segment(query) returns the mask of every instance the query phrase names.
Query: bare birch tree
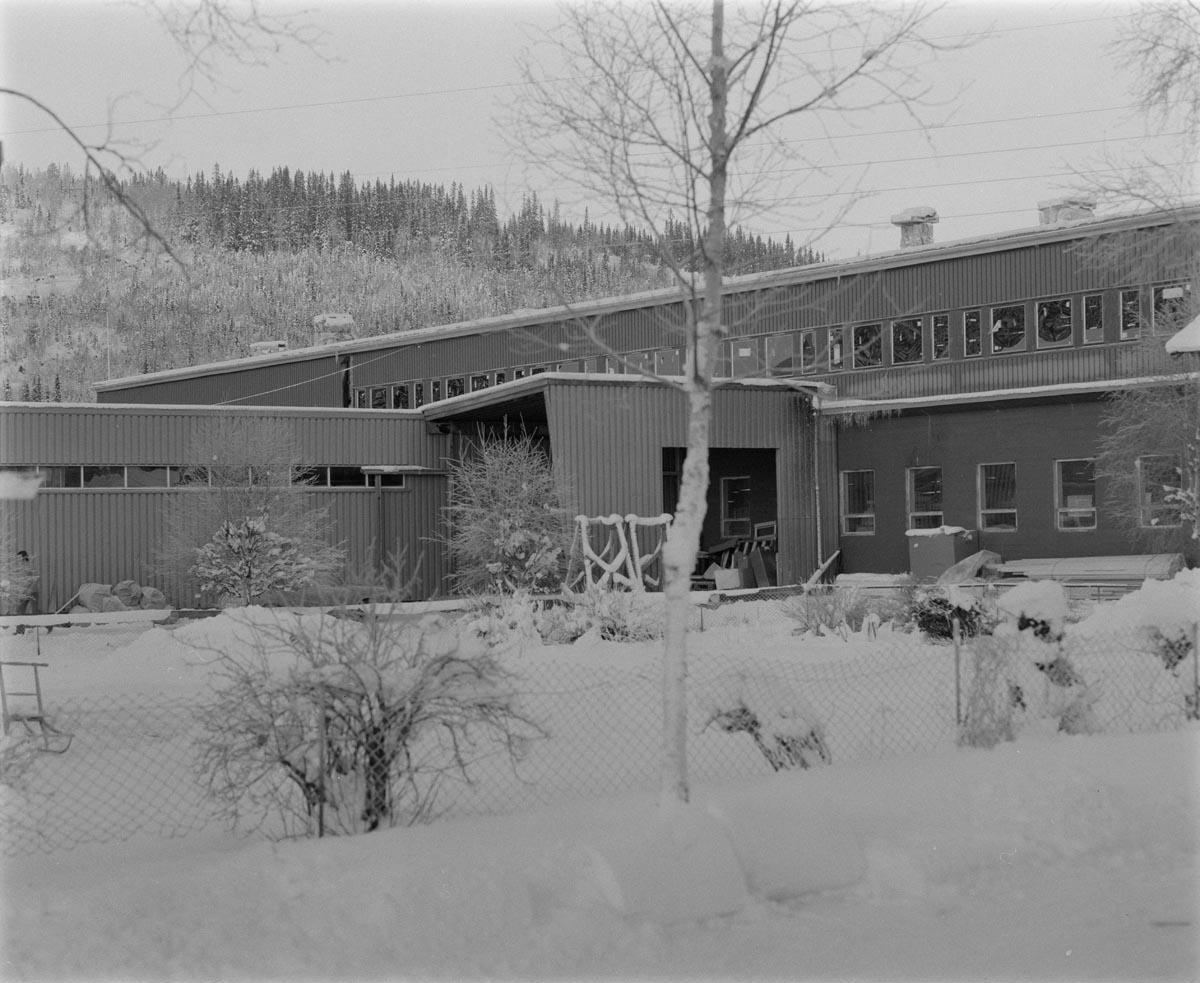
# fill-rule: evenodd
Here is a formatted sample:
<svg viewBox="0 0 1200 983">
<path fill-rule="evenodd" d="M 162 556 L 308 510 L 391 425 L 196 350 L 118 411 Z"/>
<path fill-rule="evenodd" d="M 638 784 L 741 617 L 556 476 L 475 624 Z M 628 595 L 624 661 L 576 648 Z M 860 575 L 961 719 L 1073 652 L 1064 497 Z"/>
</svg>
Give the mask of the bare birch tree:
<svg viewBox="0 0 1200 983">
<path fill-rule="evenodd" d="M 161 25 L 167 38 L 185 60 L 176 100 L 166 113 L 174 112 L 194 89 L 198 79 L 217 84 L 222 64 L 232 62 L 245 66 L 262 65 L 289 44 L 297 44 L 315 51 L 321 36 L 299 15 L 269 9 L 264 0 L 133 0 Z M 83 200 L 80 208 L 86 226 L 90 213 L 88 178 L 94 177 L 121 210 L 132 219 L 143 240 L 158 247 L 181 267 L 182 260 L 123 181 L 140 169 L 144 147 L 115 139 L 111 122 L 102 138 L 89 141 L 36 93 L 0 85 L 0 99 L 31 105 L 71 142 L 84 160 Z M 0 165 L 4 154 L 0 146 Z"/>
<path fill-rule="evenodd" d="M 543 41 L 558 63 L 550 68 L 534 48 L 521 65 L 530 92 L 515 109 L 513 145 L 543 168 L 615 207 L 623 220 L 654 231 L 658 256 L 671 270 L 684 300 L 686 364 L 682 381 L 674 380 L 687 404 L 687 446 L 676 513 L 663 554 L 665 605 L 661 803 L 665 807 L 688 800 L 686 676 L 690 578 L 696 562 L 707 504 L 711 408 L 718 343 L 728 329 L 722 322 L 725 235 L 734 208 L 742 218 L 756 212 L 769 162 L 792 157 L 784 130 L 798 120 L 810 123 L 804 133 L 824 136 L 830 117 L 897 103 L 911 109 L 924 93 L 916 61 L 938 47 L 922 34 L 932 12 L 929 7 L 772 0 L 756 7 L 737 5 L 728 25 L 723 0 L 714 0 L 711 6 L 654 2 L 565 4 L 559 29 Z M 683 258 L 662 232 L 669 218 L 688 223 L 696 253 Z"/>
</svg>

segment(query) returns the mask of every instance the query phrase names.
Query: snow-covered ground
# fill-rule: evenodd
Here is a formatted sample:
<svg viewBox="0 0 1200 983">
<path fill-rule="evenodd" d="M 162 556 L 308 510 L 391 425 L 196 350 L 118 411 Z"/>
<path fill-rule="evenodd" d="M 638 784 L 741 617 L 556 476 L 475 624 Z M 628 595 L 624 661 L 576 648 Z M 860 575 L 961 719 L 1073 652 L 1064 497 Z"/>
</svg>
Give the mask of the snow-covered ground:
<svg viewBox="0 0 1200 983">
<path fill-rule="evenodd" d="M 637 780 L 631 792 L 588 799 L 570 796 L 501 816 L 462 815 L 429 825 L 344 838 L 273 843 L 229 835 L 214 824 L 182 839 L 135 838 L 4 861 L 2 978 L 11 979 L 707 978 L 1188 980 L 1200 975 L 1197 829 L 1200 729 L 1191 723 L 1164 732 L 1070 736 L 1032 725 L 1017 741 L 986 750 L 955 749 L 939 738 L 928 751 L 904 754 L 902 745 L 840 754 L 838 720 L 806 689 L 814 714 L 825 715 L 835 766 L 772 774 L 744 735 L 693 733 L 693 744 L 737 741 L 740 781 L 717 769 L 698 775 L 691 806 L 665 815 Z M 103 699 L 133 692 L 198 699 L 212 686 L 206 652 L 246 644 L 247 623 L 267 614 L 250 610 L 173 629 L 58 631 L 39 639 L 52 699 Z M 802 663 L 806 688 L 848 664 L 886 668 L 888 638 L 804 639 L 734 606 L 727 622 L 693 636 L 697 707 L 749 667 L 762 679 Z M 1189 574 L 1097 610 L 1068 632 L 1065 650 L 1085 676 L 1105 636 L 1193 622 L 1200 616 L 1200 578 Z M 532 683 L 568 666 L 576 682 L 630 678 L 654 686 L 654 645 L 584 644 L 511 649 L 505 660 Z M 593 722 L 571 739 L 572 756 L 602 758 L 614 753 L 613 731 L 639 726 L 650 783 L 657 737 L 652 713 Z M 931 707 L 953 714 L 953 672 L 946 673 L 946 646 L 911 653 L 917 679 L 938 679 Z M 1159 711 L 1178 697 L 1179 682 L 1136 651 L 1127 674 L 1132 682 L 1168 677 L 1148 698 Z M 887 706 L 905 672 L 880 675 L 855 706 Z M 5 659 L 28 657 L 39 643 L 28 636 L 0 638 Z"/>
</svg>

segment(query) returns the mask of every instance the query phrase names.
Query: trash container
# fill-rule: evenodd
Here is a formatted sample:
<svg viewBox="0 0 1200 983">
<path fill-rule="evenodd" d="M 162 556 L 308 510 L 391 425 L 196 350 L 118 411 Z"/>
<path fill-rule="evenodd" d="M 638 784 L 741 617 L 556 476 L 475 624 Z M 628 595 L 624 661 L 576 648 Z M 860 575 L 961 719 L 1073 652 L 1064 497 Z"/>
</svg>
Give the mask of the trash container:
<svg viewBox="0 0 1200 983">
<path fill-rule="evenodd" d="M 932 529 L 911 529 L 906 531 L 909 547 L 910 574 L 917 582 L 934 580 L 950 567 L 978 550 L 976 532 L 959 527 L 943 525 Z"/>
</svg>

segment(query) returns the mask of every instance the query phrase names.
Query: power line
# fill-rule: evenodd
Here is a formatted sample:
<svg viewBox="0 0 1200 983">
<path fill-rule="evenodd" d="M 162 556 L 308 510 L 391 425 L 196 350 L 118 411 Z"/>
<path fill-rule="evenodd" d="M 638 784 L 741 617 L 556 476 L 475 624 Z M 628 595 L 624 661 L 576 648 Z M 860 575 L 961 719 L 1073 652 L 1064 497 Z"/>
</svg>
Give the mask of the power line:
<svg viewBox="0 0 1200 983">
<path fill-rule="evenodd" d="M 149 117 L 131 120 L 112 120 L 94 123 L 69 124 L 72 129 L 76 130 L 231 117 L 365 104 L 528 87 L 529 82 L 514 81 L 408 92 L 262 107 Z M 1113 17 L 1095 17 L 1045 24 L 995 28 L 983 33 L 984 37 L 993 35 L 1112 21 Z M 2 136 L 32 135 L 59 131 L 57 127 L 42 127 L 2 132 Z M 981 32 L 967 32 L 958 34 L 937 36 L 929 39 L 932 43 L 980 37 Z M 587 81 L 592 77 L 575 75 L 540 81 L 544 85 L 554 85 L 566 82 Z M 828 50 L 855 50 L 852 46 Z"/>
</svg>

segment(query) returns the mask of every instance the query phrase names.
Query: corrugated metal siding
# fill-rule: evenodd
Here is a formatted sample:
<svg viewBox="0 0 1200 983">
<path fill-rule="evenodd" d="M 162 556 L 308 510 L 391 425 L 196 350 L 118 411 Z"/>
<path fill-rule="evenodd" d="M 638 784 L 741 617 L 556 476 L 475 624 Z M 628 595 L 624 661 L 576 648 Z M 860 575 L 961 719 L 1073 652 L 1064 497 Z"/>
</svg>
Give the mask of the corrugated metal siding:
<svg viewBox="0 0 1200 983">
<path fill-rule="evenodd" d="M 182 404 L 197 405 L 224 403 L 265 406 L 342 406 L 342 383 L 335 356 L 325 355 L 317 358 L 249 367 L 194 377 L 141 384 L 135 382 L 125 387 L 97 393 L 98 403 Z"/>
<path fill-rule="evenodd" d="M 162 575 L 154 567 L 170 508 L 186 506 L 185 493 L 154 489 L 148 490 L 44 490 L 33 501 L 1 502 L 0 514 L 12 524 L 18 546 L 34 555 L 41 577 L 40 609 L 53 613 L 68 602 L 82 582 L 112 584 L 128 578 L 161 589 L 175 607 L 195 605 L 197 590 L 194 582 Z M 444 591 L 445 561 L 441 548 L 422 539 L 437 527 L 445 497 L 445 479 L 439 476 L 421 476 L 410 479 L 411 490 L 384 490 L 384 522 L 395 543 L 419 545 L 409 558 L 424 553 L 413 567 L 425 597 Z M 327 508 L 333 523 L 333 540 L 347 546 L 347 572 L 360 574 L 373 568 L 379 512 L 373 489 L 330 490 L 305 492 L 314 507 Z"/>
<path fill-rule="evenodd" d="M 330 465 L 404 464 L 441 468 L 450 445 L 447 437 L 427 434 L 424 420 L 416 413 L 368 411 L 286 410 L 267 411 L 249 408 L 164 407 L 151 410 L 125 406 L 118 407 L 42 404 L 0 406 L 0 463 L 12 465 L 33 464 L 188 464 L 186 457 L 195 437 L 209 420 L 224 418 L 281 422 L 295 433 L 308 463 Z"/>
<path fill-rule="evenodd" d="M 682 393 L 668 386 L 634 385 L 614 389 L 612 385 L 552 383 L 547 393 L 548 424 L 555 463 L 573 484 L 577 510 L 589 515 L 632 512 L 649 516 L 662 512 L 662 448 L 686 446 L 686 400 Z M 813 445 L 815 430 L 807 397 L 791 392 L 732 387 L 715 390 L 711 445 L 717 448 L 775 448 L 780 543 L 779 570 L 780 582 L 796 582 L 816 569 L 816 552 Z M 829 469 L 834 451 L 823 449 L 820 466 Z M 827 485 L 834 481 L 835 468 L 822 476 Z"/>
</svg>

